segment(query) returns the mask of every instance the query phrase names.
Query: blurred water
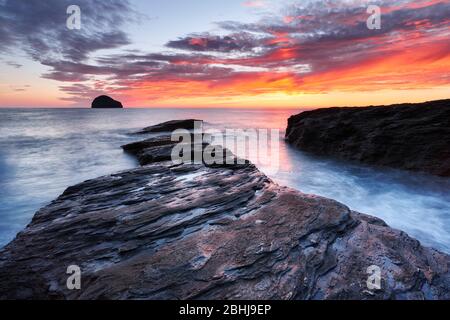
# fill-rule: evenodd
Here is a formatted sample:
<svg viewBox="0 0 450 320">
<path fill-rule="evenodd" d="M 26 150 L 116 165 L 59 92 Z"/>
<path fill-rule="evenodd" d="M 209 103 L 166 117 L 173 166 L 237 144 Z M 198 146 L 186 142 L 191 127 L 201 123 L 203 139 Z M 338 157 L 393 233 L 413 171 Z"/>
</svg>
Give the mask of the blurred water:
<svg viewBox="0 0 450 320">
<path fill-rule="evenodd" d="M 64 191 L 66 187 L 93 178 L 137 166 L 136 160 L 121 151 L 120 145 L 143 138 L 128 134 L 149 125 L 173 119 L 196 118 L 206 120 L 209 128 L 280 128 L 280 170 L 275 174 L 262 167 L 274 181 L 307 193 L 312 193 L 335 199 L 358 211 L 380 217 L 393 227 L 403 230 L 425 244 L 450 253 L 450 180 L 391 169 L 378 169 L 312 156 L 292 148 L 284 143 L 283 138 L 287 118 L 301 110 L 148 109 L 101 110 L 83 109 L 0 109 L 0 247 L 8 242 L 29 223 L 34 213 Z"/>
</svg>

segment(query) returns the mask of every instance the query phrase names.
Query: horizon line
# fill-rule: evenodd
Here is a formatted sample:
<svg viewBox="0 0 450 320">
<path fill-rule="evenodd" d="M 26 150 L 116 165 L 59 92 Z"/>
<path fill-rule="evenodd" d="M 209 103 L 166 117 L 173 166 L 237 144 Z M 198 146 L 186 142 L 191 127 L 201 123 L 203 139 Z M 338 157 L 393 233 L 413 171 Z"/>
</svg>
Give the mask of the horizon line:
<svg viewBox="0 0 450 320">
<path fill-rule="evenodd" d="M 245 109 L 250 109 L 283 110 L 308 109 L 337 108 L 358 108 L 382 106 L 391 106 L 413 104 L 420 104 L 430 102 L 443 101 L 450 100 L 450 97 L 448 98 L 429 100 L 424 100 L 412 102 L 400 102 L 389 104 L 384 104 L 351 105 L 339 106 L 335 105 L 323 106 L 281 106 L 277 107 L 259 106 L 187 106 L 134 106 L 119 108 L 105 108 L 108 109 L 177 109 Z M 93 109 L 92 107 L 74 106 L 0 106 L 0 109 Z"/>
</svg>

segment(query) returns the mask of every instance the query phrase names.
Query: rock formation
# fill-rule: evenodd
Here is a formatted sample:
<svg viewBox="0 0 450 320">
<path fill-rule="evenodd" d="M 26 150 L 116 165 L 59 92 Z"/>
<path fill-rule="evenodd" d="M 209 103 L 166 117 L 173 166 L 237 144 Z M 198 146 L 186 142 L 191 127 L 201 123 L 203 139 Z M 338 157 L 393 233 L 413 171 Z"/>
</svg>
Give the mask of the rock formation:
<svg viewBox="0 0 450 320">
<path fill-rule="evenodd" d="M 286 134 L 287 141 L 300 149 L 317 154 L 336 157 L 371 164 L 424 172 L 441 176 L 450 176 L 450 100 L 441 100 L 418 104 L 409 104 L 388 106 L 320 109 L 301 113 L 290 118 Z"/>
<path fill-rule="evenodd" d="M 192 130 L 196 127 L 195 126 L 196 121 L 201 127 L 203 123 L 203 121 L 194 119 L 188 119 L 186 120 L 174 120 L 166 122 L 145 128 L 138 132 L 140 134 L 152 133 L 171 132 L 178 129 Z"/>
<path fill-rule="evenodd" d="M 103 95 L 94 99 L 92 103 L 92 108 L 97 108 L 101 109 L 108 108 L 123 108 L 123 106 L 121 102 L 115 100 L 108 96 Z"/>
<path fill-rule="evenodd" d="M 423 247 L 403 232 L 392 229 L 379 219 L 355 212 L 333 200 L 307 194 L 275 184 L 252 164 L 236 166 L 209 166 L 187 163 L 175 165 L 164 157 L 146 157 L 142 167 L 90 180 L 69 188 L 58 198 L 46 207 L 38 211 L 27 228 L 0 252 L 0 299 L 273 299 L 450 299 L 450 257 L 435 250 Z M 167 136 L 127 145 L 124 149 L 137 155 L 158 153 L 157 149 L 172 145 Z M 68 290 L 66 269 L 73 264 L 81 268 L 81 290 Z M 381 289 L 367 287 L 368 271 L 373 264 L 381 270 Z"/>
</svg>

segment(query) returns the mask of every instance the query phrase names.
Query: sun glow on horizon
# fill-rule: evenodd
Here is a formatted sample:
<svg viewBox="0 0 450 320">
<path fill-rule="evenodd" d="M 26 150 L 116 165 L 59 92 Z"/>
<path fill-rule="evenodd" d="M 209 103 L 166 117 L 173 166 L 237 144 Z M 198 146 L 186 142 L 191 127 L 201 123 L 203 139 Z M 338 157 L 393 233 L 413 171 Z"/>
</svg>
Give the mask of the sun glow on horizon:
<svg viewBox="0 0 450 320">
<path fill-rule="evenodd" d="M 449 98 L 450 88 L 450 18 L 444 13 L 450 9 L 450 1 L 442 0 L 394 1 L 378 0 L 383 12 L 381 30 L 369 30 L 366 26 L 367 13 L 364 3 L 333 0 L 322 6 L 317 6 L 314 0 L 308 0 L 292 7 L 285 1 L 272 5 L 250 5 L 250 2 L 234 1 L 228 5 L 231 14 L 246 21 L 233 20 L 219 21 L 213 31 L 197 32 L 183 28 L 188 22 L 182 24 L 175 20 L 165 20 L 162 24 L 172 23 L 171 38 L 175 29 L 180 31 L 178 39 L 164 38 L 164 29 L 159 36 L 161 51 L 150 51 L 148 43 L 133 43 L 131 39 L 143 39 L 125 26 L 124 18 L 134 14 L 133 5 L 143 6 L 142 1 L 130 0 L 130 6 L 114 0 L 107 4 L 108 12 L 96 10 L 96 4 L 86 0 L 80 0 L 80 8 L 87 8 L 83 28 L 79 33 L 67 30 L 64 25 L 66 0 L 50 0 L 54 5 L 40 23 L 29 29 L 35 18 L 10 1 L 1 4 L 6 23 L 5 27 L 14 37 L 3 38 L 0 81 L 0 107 L 89 107 L 92 100 L 98 95 L 107 94 L 122 102 L 126 107 L 281 108 L 348 106 L 418 102 Z M 165 14 L 179 15 L 168 8 L 161 8 Z M 143 21 L 153 26 L 152 33 L 158 21 Z M 214 11 L 217 5 L 208 5 L 208 10 Z M 95 24 L 102 20 L 102 29 Z"/>
</svg>

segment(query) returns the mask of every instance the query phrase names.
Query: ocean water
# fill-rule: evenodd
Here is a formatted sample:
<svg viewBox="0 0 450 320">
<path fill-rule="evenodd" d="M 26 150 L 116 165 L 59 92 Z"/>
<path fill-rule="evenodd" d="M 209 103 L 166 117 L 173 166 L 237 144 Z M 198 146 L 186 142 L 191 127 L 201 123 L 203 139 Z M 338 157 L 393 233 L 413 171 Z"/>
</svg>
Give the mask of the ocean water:
<svg viewBox="0 0 450 320">
<path fill-rule="evenodd" d="M 255 128 L 279 129 L 279 169 L 276 173 L 262 164 L 260 168 L 276 182 L 302 191 L 335 199 L 355 210 L 382 218 L 391 226 L 404 231 L 418 239 L 425 245 L 450 253 L 450 179 L 441 178 L 398 170 L 374 168 L 362 165 L 313 156 L 290 147 L 283 140 L 287 117 L 302 110 L 186 109 L 134 109 L 112 110 L 72 109 L 0 109 L 0 248 L 6 244 L 31 221 L 33 214 L 63 192 L 69 186 L 93 178 L 138 166 L 136 160 L 122 151 L 120 145 L 144 138 L 129 134 L 144 127 L 172 119 L 196 118 L 206 120 L 208 128 L 220 129 Z"/>
</svg>

